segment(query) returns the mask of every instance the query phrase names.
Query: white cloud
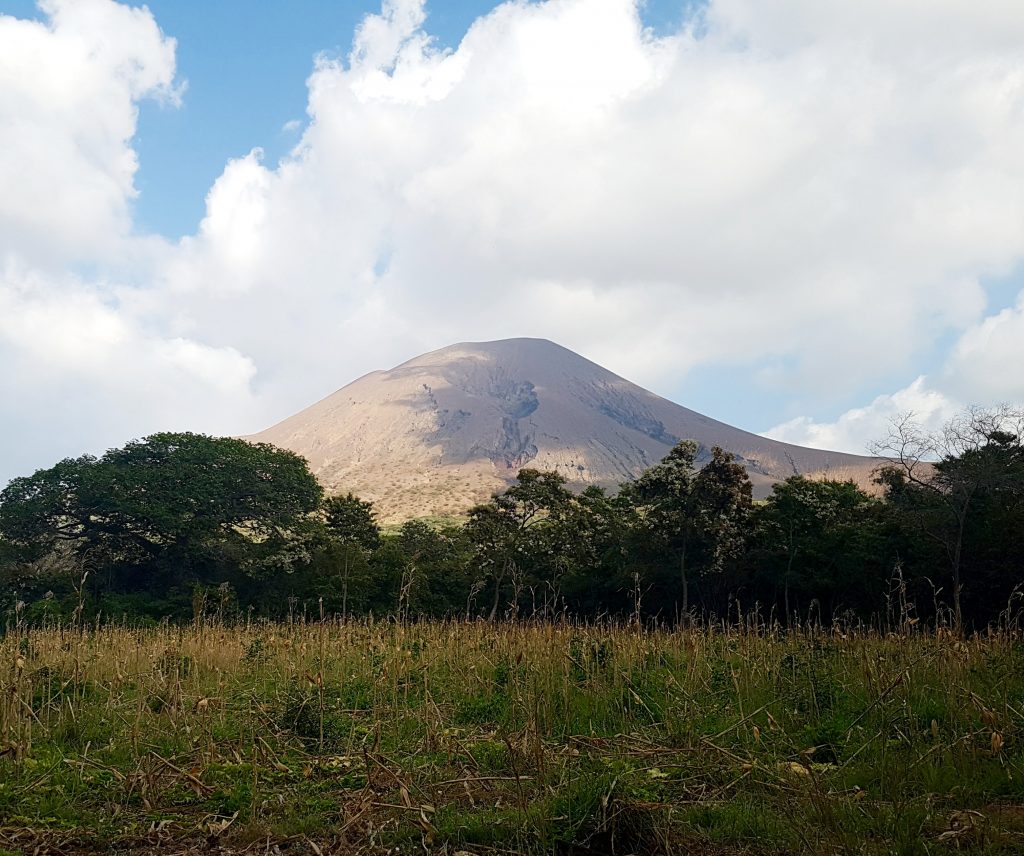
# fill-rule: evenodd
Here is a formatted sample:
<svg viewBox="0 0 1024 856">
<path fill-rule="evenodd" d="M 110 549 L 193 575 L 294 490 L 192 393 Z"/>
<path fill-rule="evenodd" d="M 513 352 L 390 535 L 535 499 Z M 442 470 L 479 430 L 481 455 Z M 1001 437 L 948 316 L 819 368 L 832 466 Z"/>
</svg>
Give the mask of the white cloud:
<svg viewBox="0 0 1024 856">
<path fill-rule="evenodd" d="M 36 264 L 51 265 L 84 260 L 111 259 L 131 230 L 131 208 L 137 159 L 130 140 L 135 133 L 138 99 L 155 96 L 173 102 L 179 95 L 174 85 L 174 40 L 162 36 L 150 12 L 103 0 L 45 0 L 39 4 L 49 18 L 42 23 L 0 15 L 0 215 L 0 257 L 13 253 Z"/>
<path fill-rule="evenodd" d="M 79 443 L 82 450 L 159 429 L 166 425 L 211 430 L 256 407 L 248 388 L 256 369 L 250 360 L 231 347 L 214 347 L 180 337 L 166 337 L 124 311 L 116 298 L 120 288 L 86 283 L 70 275 L 55 277 L 10 264 L 0 270 L 0 361 L 6 369 L 0 376 L 0 400 L 17 404 L 9 409 L 22 421 L 31 421 L 58 446 L 73 451 Z M 95 423 L 109 424 L 112 413 L 121 420 L 117 435 L 106 437 L 94 430 Z M 64 414 L 67 420 L 53 421 L 54 412 Z"/>
<path fill-rule="evenodd" d="M 872 443 L 885 438 L 893 422 L 910 413 L 925 430 L 937 431 L 949 420 L 969 407 L 993 407 L 1003 404 L 1020 407 L 1024 404 L 1024 376 L 1018 369 L 1024 362 L 1024 295 L 1023 291 L 1014 306 L 988 316 L 963 332 L 953 347 L 942 371 L 931 379 L 921 376 L 908 386 L 894 393 L 879 395 L 869 405 L 848 410 L 832 421 L 818 421 L 806 416 L 797 417 L 763 432 L 767 436 L 793 443 L 859 453 L 867 451 Z"/>
<path fill-rule="evenodd" d="M 149 11 L 102 0 L 46 0 L 39 5 L 48 18 L 41 23 L 0 16 L 0 258 L 0 401 L 4 402 L 0 482 L 61 456 L 93 451 L 166 427 L 218 430 L 257 407 L 249 388 L 256 367 L 232 346 L 213 346 L 169 333 L 163 297 L 158 318 L 148 318 L 132 309 L 146 293 L 117 282 L 110 270 L 126 270 L 130 281 L 142 280 L 167 250 L 160 242 L 132 236 L 131 204 L 136 194 L 133 183 L 138 164 L 133 146 L 139 99 L 154 97 L 175 103 L 181 90 L 174 82 L 174 40 L 163 36 Z M 86 279 L 68 272 L 77 265 L 108 271 Z"/>
<path fill-rule="evenodd" d="M 528 332 L 558 339 L 655 385 L 699 363 L 778 356 L 787 367 L 776 382 L 790 388 L 847 390 L 913 361 L 942 332 L 975 322 L 986 302 L 978 277 L 1010 268 L 1024 252 L 1024 201 L 1015 189 L 1024 174 L 1023 64 L 1008 35 L 1023 14 L 997 7 L 945 46 L 937 29 L 927 44 L 911 51 L 919 24 L 913 16 L 876 14 L 876 26 L 838 27 L 812 3 L 784 3 L 783 22 L 760 14 L 761 3 L 712 3 L 700 39 L 688 30 L 660 40 L 646 32 L 629 0 L 570 0 L 502 6 L 476 22 L 455 52 L 436 51 L 422 28 L 422 3 L 395 0 L 361 26 L 349 65 L 322 60 L 310 79 L 310 124 L 292 158 L 274 170 L 248 160 L 243 183 L 233 162 L 211 193 L 208 219 L 172 280 L 245 292 L 247 304 L 227 320 L 193 284 L 197 330 L 225 329 L 272 372 L 315 379 L 327 353 L 361 371 L 406 355 L 421 342 L 385 343 L 391 328 L 418 330 L 423 345 Z M 368 353 L 336 342 L 337 330 L 367 301 L 388 307 Z M 290 299 L 321 311 L 284 321 L 279 343 L 255 341 L 286 281 Z M 234 265 L 224 263 L 238 241 L 213 229 L 221 204 L 243 223 L 247 243 Z M 975 16 L 970 7 L 945 4 L 948 20 Z M 646 347 L 639 353 L 631 346 L 642 328 Z"/>
<path fill-rule="evenodd" d="M 869 405 L 844 412 L 834 422 L 819 422 L 807 417 L 799 417 L 776 426 L 765 432 L 765 436 L 786 442 L 818 448 L 862 454 L 870 453 L 871 443 L 884 440 L 888 435 L 893 422 L 908 414 L 928 430 L 937 430 L 960 410 L 960 406 L 942 393 L 928 387 L 926 378 L 922 375 L 905 388 L 894 393 L 877 396 Z"/>
<path fill-rule="evenodd" d="M 995 403 L 1024 403 L 1024 333 L 1024 291 L 1015 305 L 985 319 L 965 332 L 955 346 L 944 373 L 943 383 L 962 399 L 974 404 Z"/>
<path fill-rule="evenodd" d="M 807 417 L 772 429 L 788 439 L 861 451 L 884 415 L 911 404 L 936 416 L 968 392 L 1017 394 L 993 368 L 1014 350 L 1022 309 L 985 320 L 984 279 L 1019 267 L 1024 256 L 1024 56 L 1024 10 L 1016 0 L 927 0 L 847 2 L 712 0 L 702 18 L 661 39 L 644 29 L 633 0 L 559 0 L 506 3 L 476 21 L 454 51 L 436 47 L 422 0 L 389 0 L 359 27 L 347 62 L 319 59 L 309 79 L 308 118 L 294 152 L 279 165 L 263 163 L 259 151 L 229 163 L 208 193 L 206 215 L 195 234 L 174 246 L 130 238 L 136 102 L 146 96 L 174 98 L 174 48 L 147 11 L 94 0 L 50 3 L 45 25 L 0 18 L 0 120 L 7 147 L 0 171 L 16 190 L 0 203 L 0 250 L 46 272 L 58 305 L 5 298 L 27 325 L 65 332 L 46 354 L 8 323 L 7 351 L 49 384 L 65 365 L 84 387 L 104 387 L 108 356 L 156 373 L 182 420 L 230 432 L 257 429 L 363 372 L 454 341 L 517 335 L 548 336 L 648 385 L 660 387 L 694 367 L 744 361 L 771 366 L 761 379 L 781 394 L 835 401 L 897 372 L 919 374 L 921 357 L 943 335 L 965 333 L 948 369 L 827 424 Z M 84 259 L 130 287 L 61 278 L 60 266 Z M 120 385 L 120 395 L 151 422 L 168 411 L 151 393 Z M 221 396 L 216 407 L 183 394 L 193 388 Z M 85 402 L 81 425 L 107 423 Z M 90 323 L 87 336 L 67 318 L 67 307 Z"/>
</svg>

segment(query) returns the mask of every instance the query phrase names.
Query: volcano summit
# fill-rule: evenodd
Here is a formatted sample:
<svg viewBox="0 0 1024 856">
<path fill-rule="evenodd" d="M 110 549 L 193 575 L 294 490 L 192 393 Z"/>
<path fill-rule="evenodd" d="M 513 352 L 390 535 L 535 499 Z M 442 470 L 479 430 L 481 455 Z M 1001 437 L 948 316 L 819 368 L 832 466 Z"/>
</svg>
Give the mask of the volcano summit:
<svg viewBox="0 0 1024 856">
<path fill-rule="evenodd" d="M 878 462 L 871 458 L 794 446 L 734 428 L 659 397 L 563 347 L 543 339 L 518 338 L 490 342 L 457 344 L 419 356 L 390 370 L 369 373 L 313 405 L 249 439 L 278 445 L 303 455 L 329 492 L 351 492 L 374 502 L 383 521 L 395 521 L 423 515 L 459 513 L 510 485 L 521 467 L 559 471 L 574 487 L 619 485 L 661 459 L 682 438 L 700 443 L 699 463 L 716 444 L 735 454 L 746 467 L 757 495 L 766 495 L 773 483 L 797 473 L 812 477 L 851 478 L 864 485 Z"/>
</svg>

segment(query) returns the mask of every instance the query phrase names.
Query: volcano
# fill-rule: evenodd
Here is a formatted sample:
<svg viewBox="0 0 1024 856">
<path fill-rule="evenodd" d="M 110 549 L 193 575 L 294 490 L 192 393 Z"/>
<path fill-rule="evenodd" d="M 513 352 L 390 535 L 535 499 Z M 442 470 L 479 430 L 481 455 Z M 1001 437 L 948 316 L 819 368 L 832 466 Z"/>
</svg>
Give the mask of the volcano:
<svg viewBox="0 0 1024 856">
<path fill-rule="evenodd" d="M 458 514 L 507 487 L 522 467 L 559 471 L 578 490 L 590 485 L 613 488 L 657 462 L 682 438 L 699 443 L 698 463 L 708 458 L 715 444 L 735 454 L 749 473 L 756 497 L 766 495 L 774 483 L 797 473 L 814 478 L 851 479 L 866 486 L 879 460 L 782 443 L 727 425 L 660 397 L 557 344 L 543 339 L 518 338 L 487 342 L 457 344 L 419 356 L 392 369 L 368 374 L 248 440 L 274 444 L 303 455 L 329 493 L 350 492 L 373 501 L 381 520 L 389 523 L 420 516 Z"/>
</svg>

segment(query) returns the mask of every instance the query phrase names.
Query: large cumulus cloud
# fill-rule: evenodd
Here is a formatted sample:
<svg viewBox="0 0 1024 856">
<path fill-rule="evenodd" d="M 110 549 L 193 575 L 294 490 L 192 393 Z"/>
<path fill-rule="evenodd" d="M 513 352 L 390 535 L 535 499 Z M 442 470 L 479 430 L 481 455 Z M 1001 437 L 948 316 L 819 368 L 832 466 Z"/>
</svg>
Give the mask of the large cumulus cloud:
<svg viewBox="0 0 1024 856">
<path fill-rule="evenodd" d="M 940 333 L 976 322 L 986 306 L 980 278 L 1012 269 L 1024 249 L 1022 64 L 1012 36 L 1024 16 L 1011 6 L 939 5 L 946 23 L 921 30 L 919 16 L 851 5 L 837 23 L 812 3 L 780 3 L 766 16 L 761 3 L 717 2 L 679 33 L 655 39 L 628 0 L 586 0 L 504 5 L 477 21 L 455 52 L 434 51 L 424 29 L 422 5 L 395 0 L 363 24 L 348 62 L 321 61 L 310 79 L 309 126 L 295 154 L 276 169 L 260 164 L 256 154 L 230 165 L 210 195 L 209 214 L 174 281 L 195 293 L 196 316 L 222 329 L 225 322 L 271 372 L 317 372 L 326 339 L 361 370 L 451 340 L 531 333 L 553 337 L 656 385 L 700 363 L 771 357 L 788 368 L 775 381 L 791 388 L 853 385 L 912 362 Z M 303 311 L 285 319 L 278 343 L 254 341 L 272 305 L 297 298 L 326 307 L 312 341 L 293 347 L 311 320 Z M 225 303 L 224 291 L 247 294 L 244 310 Z M 968 33 L 952 25 L 971 18 Z"/>
<path fill-rule="evenodd" d="M 255 370 L 251 361 L 231 346 L 214 346 L 174 333 L 166 319 L 166 299 L 159 298 L 160 312 L 151 316 L 136 310 L 169 248 L 160 238 L 134 235 L 131 213 L 137 160 L 132 144 L 140 99 L 155 98 L 174 104 L 182 87 L 175 81 L 174 40 L 163 35 L 149 12 L 102 0 L 44 0 L 44 23 L 0 16 L 0 260 L 0 482 L 66 455 L 96 450 L 163 426 L 223 428 L 252 402 L 248 387 Z"/>
<path fill-rule="evenodd" d="M 131 202 L 135 195 L 133 180 L 138 164 L 131 140 L 135 132 L 138 100 L 155 97 L 174 104 L 180 93 L 174 82 L 175 41 L 162 35 L 149 12 L 102 0 L 44 0 L 39 5 L 48 17 L 46 23 L 0 16 L 0 184 L 0 254 L 16 254 L 42 265 L 101 259 L 107 260 L 124 249 L 121 242 L 131 231 Z"/>
<path fill-rule="evenodd" d="M 862 453 L 876 441 L 885 438 L 892 423 L 908 415 L 928 430 L 936 431 L 967 407 L 996 408 L 1004 404 L 1017 408 L 1024 406 L 1024 374 L 1020 370 L 1024 354 L 1024 297 L 1023 293 L 1015 305 L 985 317 L 965 330 L 954 343 L 942 367 L 931 377 L 921 375 L 903 389 L 877 396 L 866 405 L 846 410 L 833 420 L 800 416 L 778 425 L 765 432 L 771 437 L 799 444 Z"/>
</svg>

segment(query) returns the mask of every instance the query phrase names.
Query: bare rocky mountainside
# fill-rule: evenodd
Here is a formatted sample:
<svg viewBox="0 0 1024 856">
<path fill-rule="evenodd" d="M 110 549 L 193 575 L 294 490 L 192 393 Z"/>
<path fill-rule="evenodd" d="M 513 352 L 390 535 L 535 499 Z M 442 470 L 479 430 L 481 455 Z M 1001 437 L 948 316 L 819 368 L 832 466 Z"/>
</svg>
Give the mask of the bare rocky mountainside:
<svg viewBox="0 0 1024 856">
<path fill-rule="evenodd" d="M 797 472 L 814 477 L 851 478 L 865 485 L 877 461 L 865 457 L 810 449 L 774 441 L 721 423 L 655 395 L 567 349 L 546 340 L 521 338 L 479 343 L 461 343 L 419 356 L 389 371 L 376 371 L 356 380 L 321 401 L 249 439 L 278 445 L 303 455 L 329 492 L 351 492 L 373 501 L 383 522 L 436 514 L 458 514 L 508 486 L 522 466 L 559 471 L 575 486 L 617 486 L 661 459 L 680 438 L 697 440 L 704 458 L 715 444 L 736 454 L 748 469 L 757 496 L 766 494 L 773 483 Z"/>
</svg>

